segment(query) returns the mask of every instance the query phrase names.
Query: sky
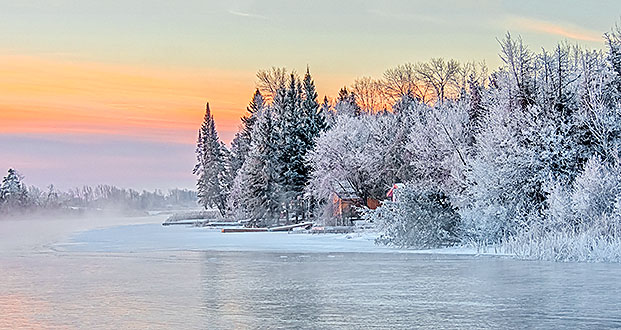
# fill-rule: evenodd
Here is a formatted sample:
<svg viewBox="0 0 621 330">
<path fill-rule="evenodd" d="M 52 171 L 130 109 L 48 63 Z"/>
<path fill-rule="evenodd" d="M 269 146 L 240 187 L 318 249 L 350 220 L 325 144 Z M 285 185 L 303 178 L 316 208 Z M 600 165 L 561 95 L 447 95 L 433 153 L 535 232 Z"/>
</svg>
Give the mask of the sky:
<svg viewBox="0 0 621 330">
<path fill-rule="evenodd" d="M 602 37 L 621 17 L 618 1 L 443 1 L 376 0 L 372 1 L 299 1 L 277 0 L 253 1 L 73 0 L 0 0 L 0 173 L 13 166 L 25 176 L 25 183 L 44 187 L 51 183 L 62 189 L 102 183 L 137 189 L 193 188 L 196 180 L 191 172 L 195 162 L 194 149 L 198 129 L 204 115 L 205 103 L 209 102 L 221 138 L 227 143 L 232 139 L 256 85 L 255 72 L 275 66 L 303 72 L 309 66 L 321 97 L 336 95 L 340 88 L 363 76 L 380 77 L 386 69 L 408 62 L 426 61 L 433 57 L 453 58 L 462 61 L 485 61 L 492 70 L 500 65 L 497 40 L 508 31 L 523 38 L 532 50 L 550 48 L 563 39 L 596 50 L 604 47 Z"/>
</svg>

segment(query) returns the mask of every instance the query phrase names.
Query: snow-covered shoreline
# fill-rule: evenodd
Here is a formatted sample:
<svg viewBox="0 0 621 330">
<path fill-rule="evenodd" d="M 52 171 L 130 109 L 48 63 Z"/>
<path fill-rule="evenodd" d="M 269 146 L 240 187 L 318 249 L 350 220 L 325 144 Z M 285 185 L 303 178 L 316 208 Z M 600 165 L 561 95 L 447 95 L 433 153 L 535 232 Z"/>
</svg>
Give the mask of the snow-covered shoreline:
<svg viewBox="0 0 621 330">
<path fill-rule="evenodd" d="M 539 259 L 507 252 L 507 247 L 494 247 L 478 248 L 471 246 L 459 246 L 429 249 L 415 249 L 376 245 L 374 241 L 378 234 L 372 231 L 364 231 L 344 234 L 276 233 L 221 233 L 219 229 L 214 229 L 186 226 L 165 227 L 160 225 L 167 215 L 160 214 L 140 217 L 111 216 L 107 217 L 6 220 L 0 221 L 0 255 L 27 255 L 34 253 L 54 251 L 73 252 L 124 252 L 159 251 L 198 251 L 243 252 L 298 253 L 384 253 L 467 256 L 476 257 L 481 256 L 511 258 L 518 260 L 541 260 L 579 262 L 598 262 L 598 260 L 554 260 L 547 258 Z"/>
<path fill-rule="evenodd" d="M 56 242 L 53 246 L 53 250 L 68 252 L 105 252 L 126 253 L 161 251 L 188 251 L 293 253 L 393 253 L 473 256 L 509 256 L 498 253 L 489 252 L 482 253 L 471 247 L 454 247 L 431 249 L 409 249 L 376 245 L 374 241 L 377 234 L 372 232 L 341 234 L 294 234 L 274 232 L 244 233 L 222 233 L 217 229 L 213 229 L 193 227 L 165 227 L 155 223 L 134 223 L 114 226 L 110 226 L 75 232 L 64 240 Z"/>
</svg>

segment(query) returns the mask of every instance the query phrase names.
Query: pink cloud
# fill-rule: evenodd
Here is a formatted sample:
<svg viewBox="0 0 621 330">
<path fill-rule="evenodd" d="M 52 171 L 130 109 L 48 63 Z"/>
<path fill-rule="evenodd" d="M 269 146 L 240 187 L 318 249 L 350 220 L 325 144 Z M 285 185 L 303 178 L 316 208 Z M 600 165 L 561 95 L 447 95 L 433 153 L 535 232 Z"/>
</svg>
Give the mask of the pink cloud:
<svg viewBox="0 0 621 330">
<path fill-rule="evenodd" d="M 519 29 L 564 37 L 570 39 L 592 42 L 602 42 L 602 33 L 597 31 L 590 30 L 566 23 L 562 24 L 556 24 L 551 22 L 533 19 L 532 18 L 512 16 L 508 18 L 509 26 Z"/>
</svg>

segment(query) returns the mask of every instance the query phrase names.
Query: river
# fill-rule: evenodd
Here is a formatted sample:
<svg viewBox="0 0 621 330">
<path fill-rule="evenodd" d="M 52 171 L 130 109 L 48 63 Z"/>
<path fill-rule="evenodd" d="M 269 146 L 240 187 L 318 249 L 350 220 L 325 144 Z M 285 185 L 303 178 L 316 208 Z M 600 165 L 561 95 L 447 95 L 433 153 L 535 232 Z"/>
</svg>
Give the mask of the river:
<svg viewBox="0 0 621 330">
<path fill-rule="evenodd" d="M 368 239 L 341 235 L 312 235 L 277 233 L 223 234 L 212 230 L 160 226 L 161 216 L 88 222 L 64 221 L 43 224 L 39 221 L 0 222 L 0 329 L 36 328 L 63 329 L 270 329 L 274 328 L 311 329 L 566 329 L 588 328 L 600 329 L 621 327 L 621 264 L 562 263 L 522 261 L 504 257 L 417 253 L 374 246 Z"/>
</svg>

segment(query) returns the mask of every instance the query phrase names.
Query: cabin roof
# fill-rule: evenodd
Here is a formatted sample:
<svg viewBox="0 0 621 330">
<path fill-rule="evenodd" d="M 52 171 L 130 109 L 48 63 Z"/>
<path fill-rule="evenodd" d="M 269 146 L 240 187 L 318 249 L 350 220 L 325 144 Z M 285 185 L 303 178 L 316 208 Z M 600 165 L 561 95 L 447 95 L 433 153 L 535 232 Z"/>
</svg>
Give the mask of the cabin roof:
<svg viewBox="0 0 621 330">
<path fill-rule="evenodd" d="M 333 190 L 333 192 L 341 199 L 360 199 L 360 197 L 356 192 L 355 188 L 353 187 L 349 181 L 336 181 L 332 184 Z"/>
</svg>

